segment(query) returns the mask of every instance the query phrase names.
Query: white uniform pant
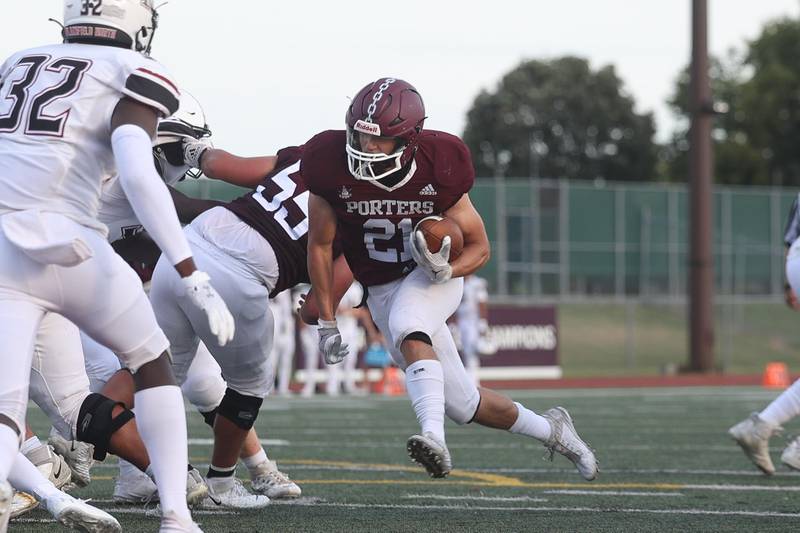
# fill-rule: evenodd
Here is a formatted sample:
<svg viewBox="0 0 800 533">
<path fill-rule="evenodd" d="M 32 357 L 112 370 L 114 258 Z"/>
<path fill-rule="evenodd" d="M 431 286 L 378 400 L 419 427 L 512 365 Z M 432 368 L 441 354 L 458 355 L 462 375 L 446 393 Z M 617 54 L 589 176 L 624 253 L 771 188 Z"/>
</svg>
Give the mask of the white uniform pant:
<svg viewBox="0 0 800 533">
<path fill-rule="evenodd" d="M 480 396 L 472 378 L 467 374 L 446 321 L 455 311 L 461 300 L 463 289 L 463 278 L 456 278 L 442 284 L 433 284 L 421 269 L 416 269 L 405 277 L 383 285 L 369 287 L 367 303 L 375 323 L 392 347 L 392 357 L 403 370 L 407 365 L 399 349 L 406 336 L 414 332 L 423 332 L 429 336 L 443 371 L 446 414 L 457 423 L 464 424 L 472 419 L 479 404 Z"/>
<path fill-rule="evenodd" d="M 183 385 L 187 379 L 188 370 L 195 356 L 201 339 L 221 368 L 228 387 L 243 395 L 264 398 L 272 388 L 274 377 L 272 365 L 269 359 L 273 334 L 273 317 L 268 305 L 269 291 L 255 276 L 248 273 L 241 263 L 201 238 L 192 227 L 188 226 L 184 230 L 192 245 L 196 266 L 210 275 L 211 282 L 226 303 L 234 318 L 236 327 L 234 338 L 223 347 L 218 345 L 216 336 L 211 333 L 205 313 L 191 302 L 185 294 L 185 286 L 176 271 L 163 256 L 156 265 L 150 291 L 150 298 L 159 323 L 170 340 L 174 372 L 179 383 Z"/>
<path fill-rule="evenodd" d="M 187 372 L 186 380 L 181 384 L 182 392 L 190 403 L 202 412 L 208 412 L 213 410 L 220 404 L 226 388 L 226 384 L 222 376 L 220 367 L 202 341 Z M 118 360 L 112 352 L 81 332 L 81 340 L 83 347 L 86 371 L 92 392 L 99 392 L 105 384 L 120 368 Z"/>
<path fill-rule="evenodd" d="M 38 328 L 46 312 L 51 311 L 62 315 L 118 354 L 123 364 L 135 372 L 144 364 L 155 359 L 168 348 L 168 341 L 158 326 L 139 279 L 99 233 L 62 216 L 48 213 L 43 216 L 45 225 L 53 239 L 79 238 L 91 249 L 92 256 L 76 266 L 64 267 L 36 262 L 7 239 L 4 233 L 0 232 L 0 334 L 4 347 L 0 360 L 0 413 L 14 420 L 24 434 L 31 365 Z"/>
<path fill-rule="evenodd" d="M 316 327 L 303 324 L 299 332 L 299 337 L 304 356 L 306 377 L 303 393 L 307 395 L 311 394 L 315 391 L 316 385 L 316 372 L 319 367 L 320 354 L 319 349 L 319 337 Z"/>
<path fill-rule="evenodd" d="M 52 424 L 61 435 L 69 439 L 75 438 L 77 420 L 82 403 L 90 393 L 90 381 L 85 371 L 81 341 L 78 328 L 63 316 L 49 312 L 44 315 L 37 332 L 30 375 L 30 397 L 48 417 Z M 116 367 L 119 368 L 119 360 L 112 354 Z"/>
<path fill-rule="evenodd" d="M 296 347 L 295 334 L 295 322 L 292 308 L 291 293 L 287 290 L 276 296 L 270 303 L 275 325 L 273 347 L 271 356 L 277 376 L 277 387 L 279 392 L 284 394 L 289 392 L 289 387 L 292 375 L 294 355 Z"/>
<path fill-rule="evenodd" d="M 478 321 L 470 320 L 458 321 L 459 332 L 461 343 L 461 350 L 466 368 L 473 379 L 478 380 L 477 373 L 480 366 L 480 359 L 477 348 L 480 337 Z"/>
</svg>

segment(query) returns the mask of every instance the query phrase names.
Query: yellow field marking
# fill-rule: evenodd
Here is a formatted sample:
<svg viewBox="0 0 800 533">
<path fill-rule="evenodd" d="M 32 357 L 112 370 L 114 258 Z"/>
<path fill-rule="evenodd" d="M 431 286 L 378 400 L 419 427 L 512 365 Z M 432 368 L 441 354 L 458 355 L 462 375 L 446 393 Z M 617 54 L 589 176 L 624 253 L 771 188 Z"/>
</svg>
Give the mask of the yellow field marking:
<svg viewBox="0 0 800 533">
<path fill-rule="evenodd" d="M 294 464 L 299 465 L 347 468 L 370 468 L 391 471 L 417 473 L 421 471 L 420 467 L 408 466 L 403 466 L 392 464 L 359 463 L 340 461 L 301 460 L 299 461 L 283 461 L 280 463 L 289 465 Z M 478 484 L 490 486 L 505 487 L 510 487 L 523 486 L 524 482 L 516 478 L 494 474 L 456 469 L 451 472 L 449 478 L 461 478 L 474 479 L 478 483 L 459 482 L 459 484 Z M 309 481 L 315 483 L 318 481 Z"/>
<path fill-rule="evenodd" d="M 431 484 L 457 486 L 475 486 L 493 488 L 558 489 L 575 489 L 590 490 L 613 489 L 672 490 L 681 490 L 686 488 L 684 484 L 666 483 L 632 483 L 628 482 L 610 483 L 591 483 L 579 482 L 575 483 L 551 482 L 525 482 L 517 478 L 495 474 L 454 469 L 447 479 L 433 481 L 426 477 L 413 480 L 359 479 L 313 479 L 295 480 L 298 484 L 305 485 L 410 485 Z M 422 470 L 420 467 L 378 463 L 362 463 L 343 461 L 309 460 L 290 460 L 280 461 L 284 465 L 297 465 L 349 469 L 370 469 L 421 474 Z M 114 480 L 113 476 L 92 476 L 97 480 Z M 201 462 L 202 458 L 192 459 Z"/>
</svg>

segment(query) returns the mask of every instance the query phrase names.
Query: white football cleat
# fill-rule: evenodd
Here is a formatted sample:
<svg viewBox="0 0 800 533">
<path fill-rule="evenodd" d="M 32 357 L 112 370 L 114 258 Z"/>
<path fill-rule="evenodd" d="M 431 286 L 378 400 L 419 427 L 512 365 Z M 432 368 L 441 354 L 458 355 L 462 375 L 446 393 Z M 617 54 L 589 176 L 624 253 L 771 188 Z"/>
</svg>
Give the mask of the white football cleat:
<svg viewBox="0 0 800 533">
<path fill-rule="evenodd" d="M 123 530 L 117 520 L 109 514 L 65 493 L 61 492 L 45 500 L 45 507 L 57 521 L 70 528 L 91 533 L 119 533 Z"/>
<path fill-rule="evenodd" d="M 200 505 L 205 499 L 208 496 L 209 490 L 208 486 L 204 478 L 196 468 L 192 467 L 187 474 L 187 504 L 190 506 Z"/>
<path fill-rule="evenodd" d="M 182 519 L 172 512 L 162 517 L 159 533 L 203 533 L 199 526 L 190 519 Z"/>
<path fill-rule="evenodd" d="M 289 479 L 287 475 L 278 470 L 276 462 L 267 460 L 256 467 L 254 471 L 250 473 L 253 493 L 266 495 L 269 499 L 295 498 L 299 497 L 302 492 L 299 486 Z"/>
<path fill-rule="evenodd" d="M 9 483 L 6 481 L 1 483 L 0 484 L 0 533 L 5 533 L 8 528 L 8 523 L 10 518 L 13 499 L 14 495 L 14 491 Z"/>
<path fill-rule="evenodd" d="M 50 445 L 46 444 L 42 444 L 24 454 L 27 459 L 41 472 L 44 477 L 54 484 L 57 489 L 61 489 L 65 485 L 71 481 L 72 474 L 71 469 L 64 458 L 56 453 Z"/>
<path fill-rule="evenodd" d="M 775 468 L 769 454 L 769 440 L 772 435 L 782 430 L 781 426 L 776 426 L 763 421 L 758 415 L 758 413 L 753 413 L 750 417 L 735 425 L 728 430 L 729 435 L 733 438 L 751 460 L 761 471 L 767 475 L 771 475 L 775 473 Z"/>
<path fill-rule="evenodd" d="M 145 473 L 134 467 L 121 470 L 116 480 L 113 493 L 113 499 L 116 503 L 127 504 L 145 504 L 158 501 L 157 487 L 153 481 Z"/>
<path fill-rule="evenodd" d="M 795 470 L 800 470 L 800 437 L 796 437 L 788 444 L 782 453 L 781 458 L 782 463 Z"/>
<path fill-rule="evenodd" d="M 121 471 L 115 483 L 113 498 L 115 502 L 123 504 L 144 504 L 159 502 L 157 486 L 145 473 L 133 467 Z M 202 503 L 208 494 L 208 487 L 202 476 L 197 469 L 193 468 L 187 472 L 187 505 L 192 506 Z"/>
<path fill-rule="evenodd" d="M 544 412 L 542 416 L 550 422 L 551 430 L 551 436 L 544 444 L 550 453 L 550 461 L 555 451 L 569 459 L 576 467 L 581 476 L 588 481 L 594 480 L 597 476 L 598 466 L 594 451 L 580 437 L 577 433 L 569 413 L 562 407 L 554 407 Z"/>
<path fill-rule="evenodd" d="M 39 503 L 37 499 L 28 493 L 22 492 L 15 492 L 13 496 L 10 512 L 10 517 L 12 520 L 29 512 L 38 507 Z"/>
<path fill-rule="evenodd" d="M 238 509 L 254 509 L 266 507 L 269 504 L 270 500 L 266 495 L 254 494 L 246 490 L 241 481 L 237 478 L 233 478 L 232 483 L 227 490 L 215 490 L 213 482 L 208 484 L 208 494 L 202 504 L 202 508 L 213 509 L 225 508 Z"/>
<path fill-rule="evenodd" d="M 447 477 L 452 469 L 452 463 L 449 451 L 445 443 L 441 441 L 431 432 L 427 432 L 422 435 L 414 435 L 409 438 L 407 442 L 407 451 L 410 458 L 416 463 L 424 467 L 431 477 L 438 478 L 442 478 Z"/>
<path fill-rule="evenodd" d="M 54 449 L 57 454 L 63 456 L 72 471 L 72 481 L 80 487 L 86 487 L 91 481 L 91 475 L 90 470 L 94 463 L 93 455 L 94 451 L 93 446 L 89 444 L 74 440 L 70 441 L 65 439 L 53 429 L 49 437 L 48 442 Z"/>
</svg>

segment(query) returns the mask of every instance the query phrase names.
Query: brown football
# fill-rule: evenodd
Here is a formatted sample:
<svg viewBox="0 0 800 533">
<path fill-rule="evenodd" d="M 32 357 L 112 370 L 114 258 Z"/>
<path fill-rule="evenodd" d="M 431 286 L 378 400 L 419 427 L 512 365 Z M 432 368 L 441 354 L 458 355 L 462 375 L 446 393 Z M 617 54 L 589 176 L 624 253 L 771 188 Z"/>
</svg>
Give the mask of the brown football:
<svg viewBox="0 0 800 533">
<path fill-rule="evenodd" d="M 451 219 L 443 217 L 439 220 L 432 218 L 424 219 L 417 225 L 416 230 L 421 231 L 425 237 L 429 250 L 434 253 L 439 251 L 444 237 L 449 235 L 451 240 L 450 261 L 454 260 L 461 255 L 464 244 L 464 238 L 460 227 Z"/>
</svg>

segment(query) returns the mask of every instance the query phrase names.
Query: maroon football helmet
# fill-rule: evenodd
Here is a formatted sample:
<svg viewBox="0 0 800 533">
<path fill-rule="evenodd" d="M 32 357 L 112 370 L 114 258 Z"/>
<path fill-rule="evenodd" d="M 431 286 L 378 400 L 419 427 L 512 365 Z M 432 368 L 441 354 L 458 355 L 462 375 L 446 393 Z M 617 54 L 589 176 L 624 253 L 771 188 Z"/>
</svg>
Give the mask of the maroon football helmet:
<svg viewBox="0 0 800 533">
<path fill-rule="evenodd" d="M 348 167 L 351 174 L 357 179 L 372 181 L 381 179 L 399 170 L 412 160 L 417 147 L 417 140 L 422 129 L 425 117 L 424 103 L 418 91 L 406 81 L 393 78 L 381 78 L 363 87 L 351 102 L 346 114 Z M 366 152 L 362 147 L 362 141 L 365 135 L 386 138 L 393 138 L 396 142 L 394 150 L 391 154 Z"/>
</svg>

